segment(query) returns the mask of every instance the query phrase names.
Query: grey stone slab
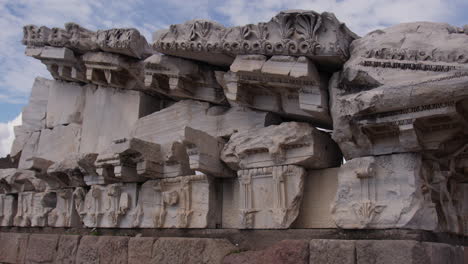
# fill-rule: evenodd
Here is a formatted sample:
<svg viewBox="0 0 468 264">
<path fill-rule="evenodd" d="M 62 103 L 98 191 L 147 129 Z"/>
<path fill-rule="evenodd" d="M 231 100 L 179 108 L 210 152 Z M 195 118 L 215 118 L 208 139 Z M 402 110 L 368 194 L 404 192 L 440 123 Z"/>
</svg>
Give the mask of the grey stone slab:
<svg viewBox="0 0 468 264">
<path fill-rule="evenodd" d="M 224 239 L 191 238 L 159 238 L 154 244 L 153 251 L 153 255 L 151 263 L 169 263 L 174 264 L 197 263 L 215 264 L 222 263 L 223 258 L 228 254 L 235 250 L 237 248 L 228 241 Z"/>
<path fill-rule="evenodd" d="M 55 263 L 60 264 L 74 264 L 81 236 L 77 235 L 61 235 L 57 246 L 57 250 L 55 258 Z"/>
<path fill-rule="evenodd" d="M 131 237 L 128 243 L 128 264 L 135 264 L 150 263 L 152 256 L 153 245 L 157 238 L 149 237 Z"/>
<path fill-rule="evenodd" d="M 27 251 L 25 263 L 54 263 L 58 241 L 59 241 L 59 235 L 51 234 L 31 234 L 29 238 Z"/>
<path fill-rule="evenodd" d="M 398 264 L 396 263 L 420 264 L 431 263 L 429 257 L 426 253 L 421 243 L 416 241 L 404 240 L 358 240 L 356 243 L 356 254 L 357 264 L 371 263 L 380 264 Z"/>
<path fill-rule="evenodd" d="M 38 131 L 45 128 L 46 115 L 48 98 L 49 92 L 49 87 L 53 85 L 54 81 L 39 77 L 37 77 L 34 82 L 28 104 L 24 108 L 22 114 L 22 126 L 25 131 L 31 132 Z"/>
<path fill-rule="evenodd" d="M 357 264 L 356 259 L 356 248 L 355 241 L 351 240 L 343 240 L 315 239 L 310 241 L 309 247 L 310 249 L 309 263 L 316 263 L 339 264 Z"/>
<path fill-rule="evenodd" d="M 140 92 L 127 90 L 120 90 L 109 88 L 100 87 L 96 89 L 87 89 L 86 94 L 86 105 L 83 112 L 83 123 L 82 127 L 80 153 L 100 153 L 106 150 L 110 145 L 112 141 L 128 137 L 131 130 L 138 120 L 140 118 L 157 110 L 161 107 L 159 99 L 144 94 Z"/>
<path fill-rule="evenodd" d="M 85 94 L 86 86 L 79 85 L 74 83 L 55 81 L 49 88 L 49 94 L 47 107 L 46 126 L 49 128 L 53 128 L 60 125 L 67 125 L 72 123 L 81 124 L 82 122 L 82 115 L 85 103 Z"/>
<path fill-rule="evenodd" d="M 24 263 L 27 249 L 28 245 L 29 234 L 23 233 L 0 233 L 0 262 L 5 263 Z"/>
</svg>

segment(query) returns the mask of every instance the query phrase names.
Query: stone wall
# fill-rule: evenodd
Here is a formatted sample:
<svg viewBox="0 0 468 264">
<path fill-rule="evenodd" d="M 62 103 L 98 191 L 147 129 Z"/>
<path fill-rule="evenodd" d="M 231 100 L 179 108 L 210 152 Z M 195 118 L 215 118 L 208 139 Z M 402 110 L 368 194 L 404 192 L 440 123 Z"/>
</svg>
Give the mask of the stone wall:
<svg viewBox="0 0 468 264">
<path fill-rule="evenodd" d="M 357 264 L 382 263 L 442 264 L 443 263 L 464 264 L 464 248 L 447 244 L 414 241 L 410 240 L 330 240 L 324 239 L 302 240 L 283 240 L 263 249 L 249 250 L 235 245 L 225 239 L 201 238 L 139 237 L 117 236 L 38 234 L 19 233 L 0 233 L 0 263 L 136 263 L 169 263 L 173 264 L 194 263 L 216 264 L 221 263 L 229 264 L 246 263 L 281 263 L 285 264 L 330 263 Z"/>
</svg>

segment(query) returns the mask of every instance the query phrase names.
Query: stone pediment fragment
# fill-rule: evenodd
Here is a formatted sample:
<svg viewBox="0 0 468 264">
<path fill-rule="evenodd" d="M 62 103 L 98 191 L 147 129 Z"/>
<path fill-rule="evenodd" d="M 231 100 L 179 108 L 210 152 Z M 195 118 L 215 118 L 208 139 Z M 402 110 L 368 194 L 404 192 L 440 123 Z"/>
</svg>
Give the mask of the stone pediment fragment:
<svg viewBox="0 0 468 264">
<path fill-rule="evenodd" d="M 128 139 L 124 138 L 119 140 L 114 141 L 108 149 L 108 150 L 98 156 L 95 163 L 96 169 L 98 174 L 105 182 L 109 181 L 122 182 L 141 182 L 146 179 L 143 177 L 152 178 L 160 178 L 163 172 L 163 164 L 160 145 L 135 138 Z"/>
<path fill-rule="evenodd" d="M 145 83 L 146 88 L 176 99 L 194 99 L 211 102 L 217 104 L 227 104 L 222 88 L 216 80 L 214 71 L 216 68 L 203 64 L 184 59 L 166 55 L 159 54 L 155 54 L 144 61 Z"/>
<path fill-rule="evenodd" d="M 468 89 L 468 59 L 468 35 L 460 33 L 458 29 L 447 24 L 424 22 L 402 24 L 372 32 L 354 42 L 350 59 L 345 65 L 342 72 L 334 75 L 330 82 L 330 92 L 333 99 L 332 112 L 334 124 L 333 138 L 340 146 L 347 159 L 367 155 L 380 155 L 404 152 L 437 151 L 444 142 L 466 135 L 468 128 L 466 110 L 468 106 Z"/>
<path fill-rule="evenodd" d="M 215 22 L 206 20 L 193 20 L 181 24 L 171 25 L 169 29 L 156 32 L 153 37 L 155 49 L 162 53 L 206 62 L 214 65 L 229 66 L 236 55 L 250 54 L 273 55 L 306 56 L 327 67 L 336 68 L 343 64 L 349 56 L 349 44 L 358 37 L 343 24 L 339 22 L 333 14 L 325 12 L 321 14 L 313 11 L 297 10 L 282 11 L 268 22 L 227 28 Z"/>
<path fill-rule="evenodd" d="M 43 47 L 27 47 L 25 53 L 27 55 L 39 60 L 47 66 L 47 70 L 50 72 L 54 79 L 59 80 L 79 82 L 87 82 L 85 74 L 85 68 L 81 58 L 76 56 L 72 50 L 65 47 L 55 47 L 45 46 Z"/>
<path fill-rule="evenodd" d="M 284 165 L 298 165 L 306 168 L 317 169 L 338 166 L 341 162 L 341 155 L 339 149 L 336 145 L 326 133 L 319 131 L 306 123 L 286 122 L 279 125 L 274 125 L 263 128 L 250 130 L 233 134 L 221 153 L 221 159 L 230 167 L 235 170 Z"/>
<path fill-rule="evenodd" d="M 227 98 L 231 104 L 247 106 L 261 110 L 266 111 L 274 112 L 286 117 L 311 121 L 319 126 L 330 128 L 332 124 L 328 106 L 327 77 L 319 74 L 314 63 L 309 59 L 303 56 L 298 58 L 290 56 L 274 56 L 269 59 L 265 56 L 261 55 L 238 55 L 231 67 L 231 71 L 226 73 L 222 72 L 217 72 L 217 79 L 222 85 Z"/>
<path fill-rule="evenodd" d="M 86 68 L 86 80 L 97 85 L 106 86 L 123 89 L 142 90 L 144 86 L 143 82 L 142 65 L 135 59 L 116 54 L 100 52 L 90 52 L 83 55 L 82 58 Z"/>
</svg>

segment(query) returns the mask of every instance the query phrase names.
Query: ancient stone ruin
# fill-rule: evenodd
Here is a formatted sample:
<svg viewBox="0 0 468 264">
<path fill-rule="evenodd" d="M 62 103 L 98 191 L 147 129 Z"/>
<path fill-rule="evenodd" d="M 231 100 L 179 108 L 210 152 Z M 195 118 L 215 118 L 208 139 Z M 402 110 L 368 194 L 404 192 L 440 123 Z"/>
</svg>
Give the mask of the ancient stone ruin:
<svg viewBox="0 0 468 264">
<path fill-rule="evenodd" d="M 151 44 L 135 29 L 126 28 L 92 31 L 73 23 L 57 28 L 29 25 L 24 27 L 25 54 L 39 60 L 46 65 L 54 80 L 36 78 L 28 104 L 23 110 L 21 126 L 15 127 L 15 138 L 9 160 L 2 160 L 0 177 L 0 263 L 372 263 L 462 263 L 468 227 L 468 26 L 461 28 L 442 23 L 420 22 L 402 24 L 357 36 L 331 13 L 295 10 L 280 12 L 268 22 L 231 27 L 207 20 L 193 20 L 155 32 Z"/>
</svg>

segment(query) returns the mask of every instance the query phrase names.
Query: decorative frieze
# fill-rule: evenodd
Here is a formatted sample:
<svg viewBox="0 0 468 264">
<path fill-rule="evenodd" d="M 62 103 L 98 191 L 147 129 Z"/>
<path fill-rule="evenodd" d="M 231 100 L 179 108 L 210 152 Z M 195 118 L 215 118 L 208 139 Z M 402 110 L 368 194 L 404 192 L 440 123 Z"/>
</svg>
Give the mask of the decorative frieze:
<svg viewBox="0 0 468 264">
<path fill-rule="evenodd" d="M 216 22 L 205 20 L 192 20 L 183 24 L 171 25 L 168 30 L 161 30 L 155 34 L 153 47 L 158 51 L 166 54 L 204 61 L 215 65 L 228 66 L 232 63 L 233 55 L 253 54 L 270 55 L 306 56 L 315 60 L 320 63 L 331 67 L 335 67 L 344 62 L 349 55 L 349 44 L 358 37 L 336 19 L 332 13 L 319 13 L 312 11 L 289 10 L 281 12 L 266 23 L 262 23 L 226 28 Z"/>
</svg>

